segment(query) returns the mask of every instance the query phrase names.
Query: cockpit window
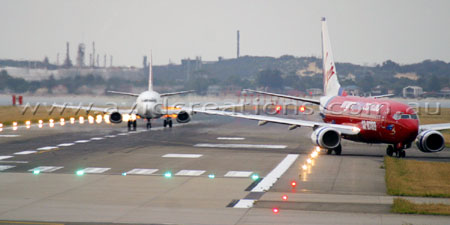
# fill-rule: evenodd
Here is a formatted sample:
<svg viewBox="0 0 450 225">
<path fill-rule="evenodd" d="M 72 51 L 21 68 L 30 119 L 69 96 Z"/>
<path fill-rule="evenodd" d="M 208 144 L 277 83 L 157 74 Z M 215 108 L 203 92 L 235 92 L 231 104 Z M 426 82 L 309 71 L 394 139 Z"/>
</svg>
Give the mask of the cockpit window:
<svg viewBox="0 0 450 225">
<path fill-rule="evenodd" d="M 417 121 L 418 117 L 417 114 L 407 114 L 397 113 L 393 115 L 393 119 L 395 120 L 404 119 L 416 119 Z"/>
<path fill-rule="evenodd" d="M 143 102 L 156 102 L 156 99 L 144 99 Z"/>
<path fill-rule="evenodd" d="M 415 114 L 411 114 L 411 118 L 414 119 L 418 119 L 418 116 Z"/>
<path fill-rule="evenodd" d="M 401 119 L 409 119 L 410 117 L 411 116 L 407 114 L 403 114 L 402 116 L 401 114 Z"/>
</svg>

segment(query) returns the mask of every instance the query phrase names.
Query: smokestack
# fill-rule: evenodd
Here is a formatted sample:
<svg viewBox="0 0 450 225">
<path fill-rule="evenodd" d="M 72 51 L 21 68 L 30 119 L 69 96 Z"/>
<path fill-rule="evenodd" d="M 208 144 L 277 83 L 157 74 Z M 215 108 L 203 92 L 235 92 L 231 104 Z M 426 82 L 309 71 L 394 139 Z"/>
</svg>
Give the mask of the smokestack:
<svg viewBox="0 0 450 225">
<path fill-rule="evenodd" d="M 240 56 L 240 32 L 241 31 L 237 30 L 237 58 L 241 57 Z"/>
<path fill-rule="evenodd" d="M 114 66 L 113 65 L 113 57 L 114 56 L 110 55 L 110 67 Z"/>
<path fill-rule="evenodd" d="M 66 58 L 64 62 L 64 66 L 67 67 L 71 67 L 72 65 L 72 63 L 70 59 L 69 46 L 69 42 L 67 42 L 66 45 Z"/>
<path fill-rule="evenodd" d="M 95 42 L 93 42 L 92 45 L 92 57 L 91 66 L 94 67 L 95 67 L 95 54 L 96 56 L 95 51 Z"/>
<path fill-rule="evenodd" d="M 85 65 L 85 45 L 82 43 L 80 43 L 78 47 L 77 58 L 77 66 L 80 67 L 84 67 Z"/>
<path fill-rule="evenodd" d="M 106 68 L 107 60 L 107 56 L 105 53 L 104 58 L 104 66 L 102 67 Z"/>
<path fill-rule="evenodd" d="M 100 58 L 98 57 L 100 57 L 98 53 L 97 56 L 97 58 L 96 63 L 97 61 L 96 66 L 99 67 L 100 67 L 100 61 L 99 63 Z"/>
</svg>

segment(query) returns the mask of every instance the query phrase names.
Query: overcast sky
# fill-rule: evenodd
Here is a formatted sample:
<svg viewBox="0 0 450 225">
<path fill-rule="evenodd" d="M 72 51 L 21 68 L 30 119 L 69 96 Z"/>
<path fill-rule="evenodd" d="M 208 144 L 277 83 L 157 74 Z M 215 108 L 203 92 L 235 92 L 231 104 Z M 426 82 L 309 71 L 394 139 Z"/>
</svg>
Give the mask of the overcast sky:
<svg viewBox="0 0 450 225">
<path fill-rule="evenodd" d="M 398 1 L 387 0 L 367 1 L 295 1 L 227 0 L 223 1 L 207 0 L 188 1 L 184 0 L 139 1 L 125 0 L 79 0 L 75 1 L 47 0 L 0 0 L 0 59 L 22 59 L 41 60 L 47 55 L 52 63 L 56 61 L 56 53 L 60 53 L 60 62 L 64 58 L 66 41 L 70 42 L 71 60 L 75 61 L 77 44 L 84 42 L 87 46 L 87 62 L 92 49 L 92 41 L 96 41 L 96 51 L 101 54 L 102 63 L 104 53 L 114 55 L 114 65 L 141 66 L 143 56 L 152 49 L 155 64 L 179 63 L 182 58 L 201 56 L 203 60 L 216 60 L 220 56 L 227 58 L 236 57 L 236 29 L 241 31 L 241 55 L 264 56 L 278 57 L 287 54 L 297 56 L 321 56 L 320 17 L 327 17 L 335 61 L 371 65 L 390 59 L 403 64 L 419 62 L 425 59 L 437 59 L 450 62 L 450 1 L 429 0 L 425 1 L 410 0 Z"/>
</svg>

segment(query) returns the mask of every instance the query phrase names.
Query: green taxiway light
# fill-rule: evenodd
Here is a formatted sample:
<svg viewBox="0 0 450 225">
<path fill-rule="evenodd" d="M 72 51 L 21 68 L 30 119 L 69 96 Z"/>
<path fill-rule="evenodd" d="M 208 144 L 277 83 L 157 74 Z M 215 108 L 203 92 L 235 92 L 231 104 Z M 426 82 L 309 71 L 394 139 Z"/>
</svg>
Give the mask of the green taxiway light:
<svg viewBox="0 0 450 225">
<path fill-rule="evenodd" d="M 254 180 L 255 180 L 259 179 L 259 175 L 258 174 L 254 174 L 250 177 Z"/>
<path fill-rule="evenodd" d="M 76 170 L 76 175 L 79 176 L 80 176 L 84 175 L 84 171 L 82 170 L 78 170 L 77 172 Z"/>
<path fill-rule="evenodd" d="M 38 169 L 34 170 L 33 169 L 33 174 L 36 175 L 40 174 L 40 170 L 36 170 Z"/>
<path fill-rule="evenodd" d="M 126 176 L 127 174 L 128 173 L 124 172 L 123 171 L 122 176 Z"/>
<path fill-rule="evenodd" d="M 209 173 L 208 178 L 213 179 L 215 178 L 215 174 L 210 174 Z"/>
<path fill-rule="evenodd" d="M 164 177 L 167 178 L 171 178 L 172 177 L 172 173 L 169 171 L 168 171 L 164 173 Z"/>
</svg>

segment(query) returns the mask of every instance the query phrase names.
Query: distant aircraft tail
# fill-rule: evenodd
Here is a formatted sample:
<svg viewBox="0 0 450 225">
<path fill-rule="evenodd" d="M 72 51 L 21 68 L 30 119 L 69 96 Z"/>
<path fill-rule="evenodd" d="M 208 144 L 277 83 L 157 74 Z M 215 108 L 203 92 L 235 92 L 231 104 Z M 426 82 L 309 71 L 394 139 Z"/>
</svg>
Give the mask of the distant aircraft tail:
<svg viewBox="0 0 450 225">
<path fill-rule="evenodd" d="M 148 90 L 151 91 L 153 90 L 153 75 L 152 60 L 152 52 L 150 55 L 149 70 L 149 77 L 148 86 Z"/>
<path fill-rule="evenodd" d="M 325 18 L 322 18 L 322 52 L 323 68 L 323 72 L 324 96 L 346 96 L 347 94 L 343 89 L 339 83 L 337 75 L 331 47 L 326 20 Z"/>
</svg>

